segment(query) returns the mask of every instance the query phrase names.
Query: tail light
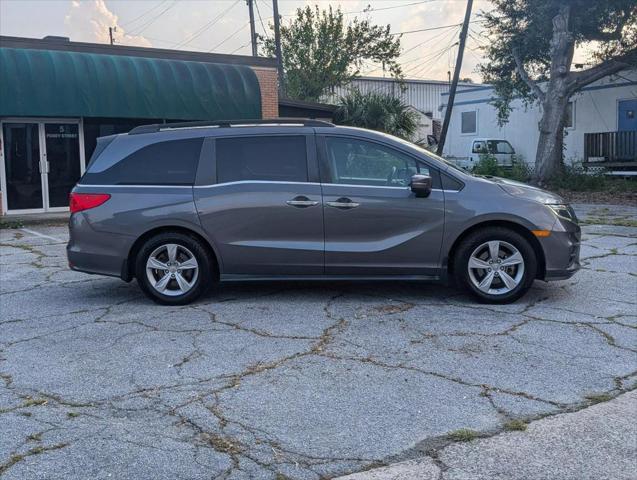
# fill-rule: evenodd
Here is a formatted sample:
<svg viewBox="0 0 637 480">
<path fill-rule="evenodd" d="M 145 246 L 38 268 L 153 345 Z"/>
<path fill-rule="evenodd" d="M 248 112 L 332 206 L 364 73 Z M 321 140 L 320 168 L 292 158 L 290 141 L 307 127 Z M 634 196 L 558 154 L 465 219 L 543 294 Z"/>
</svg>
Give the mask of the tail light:
<svg viewBox="0 0 637 480">
<path fill-rule="evenodd" d="M 74 213 L 98 207 L 110 199 L 111 195 L 110 194 L 80 193 L 71 192 L 69 198 L 70 213 Z"/>
</svg>

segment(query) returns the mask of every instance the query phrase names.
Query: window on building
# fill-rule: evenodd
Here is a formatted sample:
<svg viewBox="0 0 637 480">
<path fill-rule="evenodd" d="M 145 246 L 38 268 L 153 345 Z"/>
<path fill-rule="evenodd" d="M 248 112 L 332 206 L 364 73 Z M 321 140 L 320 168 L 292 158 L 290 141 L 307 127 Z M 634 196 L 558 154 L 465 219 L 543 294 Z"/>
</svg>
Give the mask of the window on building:
<svg viewBox="0 0 637 480">
<path fill-rule="evenodd" d="M 426 166 L 418 164 L 414 159 L 395 150 L 370 142 L 347 138 L 327 137 L 326 140 L 331 183 L 343 184 L 379 186 L 394 186 L 403 187 L 409 185 L 414 174 L 420 173 L 429 175 L 429 170 Z"/>
<path fill-rule="evenodd" d="M 565 119 L 564 127 L 567 128 L 574 128 L 575 124 L 575 105 L 573 101 L 569 101 L 566 106 Z"/>
<path fill-rule="evenodd" d="M 85 156 L 86 160 L 90 159 L 96 146 L 98 137 L 128 132 L 134 128 L 141 125 L 157 123 L 163 123 L 163 119 L 128 119 L 106 118 L 85 118 L 83 123 Z"/>
<path fill-rule="evenodd" d="M 101 185 L 193 185 L 203 138 L 194 138 L 159 142 L 145 146 L 132 153 L 105 170 L 99 171 L 99 161 L 91 166 L 82 179 L 82 183 L 86 184 Z M 93 168 L 98 170 L 93 172 Z"/>
<path fill-rule="evenodd" d="M 244 137 L 216 139 L 216 152 L 217 182 L 222 183 L 247 180 L 304 182 L 308 180 L 306 141 L 304 136 L 264 136 Z"/>
<path fill-rule="evenodd" d="M 467 111 L 461 113 L 461 133 L 466 134 L 477 133 L 477 111 Z"/>
</svg>

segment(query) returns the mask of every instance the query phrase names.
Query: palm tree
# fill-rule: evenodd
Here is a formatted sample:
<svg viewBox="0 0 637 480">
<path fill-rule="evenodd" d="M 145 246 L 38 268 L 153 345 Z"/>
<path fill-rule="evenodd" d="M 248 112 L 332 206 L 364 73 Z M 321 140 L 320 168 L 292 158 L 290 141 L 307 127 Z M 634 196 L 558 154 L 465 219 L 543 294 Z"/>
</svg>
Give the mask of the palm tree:
<svg viewBox="0 0 637 480">
<path fill-rule="evenodd" d="M 334 120 L 337 124 L 361 127 L 380 131 L 410 140 L 416 132 L 418 127 L 418 115 L 398 98 L 389 95 L 373 92 L 363 94 L 357 89 L 352 89 L 349 93 L 339 99 L 338 107 L 334 114 Z"/>
</svg>

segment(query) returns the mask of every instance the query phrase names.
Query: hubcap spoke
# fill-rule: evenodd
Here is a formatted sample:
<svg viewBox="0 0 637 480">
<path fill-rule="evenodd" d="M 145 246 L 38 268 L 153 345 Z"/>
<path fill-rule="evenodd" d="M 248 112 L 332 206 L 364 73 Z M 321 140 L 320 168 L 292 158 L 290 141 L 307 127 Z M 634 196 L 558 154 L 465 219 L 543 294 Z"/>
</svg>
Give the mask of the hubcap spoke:
<svg viewBox="0 0 637 480">
<path fill-rule="evenodd" d="M 500 271 L 499 273 L 501 278 L 503 282 L 509 290 L 510 290 L 514 289 L 517 285 L 518 284 L 509 274 L 504 271 Z"/>
<path fill-rule="evenodd" d="M 168 284 L 171 278 L 169 274 L 165 274 L 161 279 L 159 279 L 155 285 L 155 287 L 158 291 L 162 292 L 166 290 Z"/>
<path fill-rule="evenodd" d="M 175 262 L 177 257 L 177 245 L 175 244 L 169 244 L 167 245 L 166 246 L 167 250 L 168 258 L 170 262 Z"/>
<path fill-rule="evenodd" d="M 490 273 L 489 271 L 482 281 L 479 283 L 478 288 L 483 291 L 488 292 L 489 291 L 494 278 L 494 273 L 492 270 Z"/>
<path fill-rule="evenodd" d="M 511 255 L 503 260 L 502 261 L 500 265 L 504 267 L 509 266 L 520 264 L 524 261 L 519 251 L 517 251 Z"/>
<path fill-rule="evenodd" d="M 469 261 L 469 268 L 486 269 L 492 268 L 491 267 L 491 265 L 487 262 L 476 257 L 471 257 Z"/>
<path fill-rule="evenodd" d="M 164 270 L 168 269 L 168 265 L 165 263 L 158 260 L 154 257 L 150 257 L 148 261 L 148 267 L 151 268 L 162 270 Z"/>
<path fill-rule="evenodd" d="M 191 286 L 188 282 L 182 275 L 181 273 L 175 273 L 175 278 L 182 292 L 185 292 L 189 290 Z"/>
<path fill-rule="evenodd" d="M 189 259 L 179 264 L 179 268 L 184 269 L 194 269 L 198 268 L 197 261 L 193 258 L 189 258 Z"/>
<path fill-rule="evenodd" d="M 489 241 L 488 244 L 490 259 L 491 260 L 495 261 L 499 258 L 500 242 L 498 241 Z"/>
</svg>

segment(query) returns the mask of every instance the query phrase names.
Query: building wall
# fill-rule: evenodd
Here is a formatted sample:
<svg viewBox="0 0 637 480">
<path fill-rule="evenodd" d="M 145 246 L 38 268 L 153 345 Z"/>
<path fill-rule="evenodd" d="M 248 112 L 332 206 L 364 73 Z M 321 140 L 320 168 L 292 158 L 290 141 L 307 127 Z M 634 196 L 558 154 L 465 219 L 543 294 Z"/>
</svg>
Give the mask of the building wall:
<svg viewBox="0 0 637 480">
<path fill-rule="evenodd" d="M 374 77 L 362 77 L 355 80 L 346 86 L 336 88 L 333 93 L 327 96 L 325 100 L 329 103 L 336 103 L 340 97 L 346 95 L 351 88 L 357 88 L 363 93 L 376 92 L 399 97 L 406 104 L 413 107 L 423 113 L 431 112 L 434 118 L 441 118 L 439 108 L 440 104 L 441 94 L 449 91 L 449 83 L 441 81 L 404 80 L 404 90 L 402 90 L 400 84 L 395 80 L 390 78 Z M 462 83 L 461 85 L 471 85 Z"/>
<path fill-rule="evenodd" d="M 275 118 L 279 116 L 278 109 L 278 93 L 277 70 L 272 68 L 252 67 L 256 74 L 261 90 L 262 114 L 262 119 Z"/>
<path fill-rule="evenodd" d="M 493 90 L 488 85 L 463 88 L 457 92 L 447 138 L 443 154 L 449 157 L 466 157 L 470 154 L 471 142 L 475 137 L 488 137 L 508 140 L 516 151 L 528 163 L 534 163 L 539 136 L 538 125 L 541 115 L 541 107 L 536 104 L 525 106 L 521 100 L 514 100 L 508 123 L 500 127 L 497 122 L 496 109 L 488 103 L 494 98 Z M 618 126 L 618 101 L 637 98 L 637 70 L 623 72 L 618 76 L 608 77 L 586 87 L 571 99 L 574 103 L 574 126 L 566 129 L 564 158 L 567 163 L 583 161 L 585 133 L 616 131 Z M 477 111 L 477 133 L 461 134 L 461 114 L 468 111 Z M 443 116 L 448 96 L 444 93 L 441 97 L 441 113 Z"/>
</svg>

